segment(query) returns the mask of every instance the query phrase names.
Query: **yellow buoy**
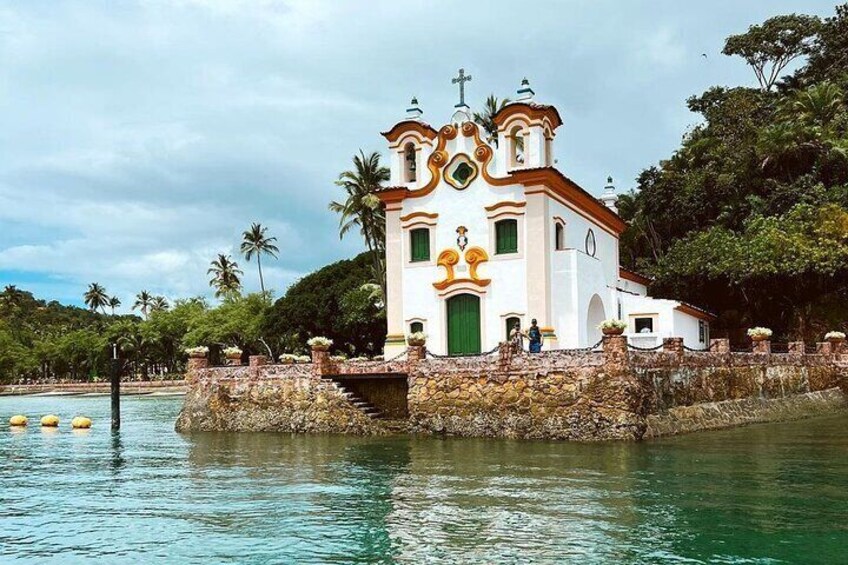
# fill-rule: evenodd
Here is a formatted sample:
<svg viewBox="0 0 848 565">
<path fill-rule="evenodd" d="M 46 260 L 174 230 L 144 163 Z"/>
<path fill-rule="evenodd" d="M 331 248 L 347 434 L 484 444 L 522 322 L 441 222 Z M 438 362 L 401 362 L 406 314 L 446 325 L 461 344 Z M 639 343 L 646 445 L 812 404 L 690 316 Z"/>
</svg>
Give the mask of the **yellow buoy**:
<svg viewBox="0 0 848 565">
<path fill-rule="evenodd" d="M 28 421 L 27 417 L 23 415 L 15 415 L 10 418 L 9 422 L 10 426 L 20 427 L 24 427 L 27 425 Z"/>
<path fill-rule="evenodd" d="M 47 415 L 41 418 L 41 426 L 46 427 L 58 427 L 59 423 L 59 419 L 57 416 L 50 414 L 52 415 Z"/>
<path fill-rule="evenodd" d="M 91 427 L 92 423 L 91 419 L 86 417 L 78 416 L 73 419 L 71 424 L 73 429 L 87 429 Z"/>
</svg>

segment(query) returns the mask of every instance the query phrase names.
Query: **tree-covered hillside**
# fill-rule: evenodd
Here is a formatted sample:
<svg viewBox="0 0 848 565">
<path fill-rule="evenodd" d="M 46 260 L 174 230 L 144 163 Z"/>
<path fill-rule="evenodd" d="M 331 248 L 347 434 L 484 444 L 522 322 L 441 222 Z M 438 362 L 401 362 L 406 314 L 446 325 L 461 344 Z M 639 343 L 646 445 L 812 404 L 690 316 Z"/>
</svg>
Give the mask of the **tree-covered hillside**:
<svg viewBox="0 0 848 565">
<path fill-rule="evenodd" d="M 765 324 L 775 329 L 779 338 L 819 339 L 826 330 L 844 328 L 848 317 L 848 4 L 838 6 L 834 16 L 823 21 L 807 16 L 778 16 L 728 39 L 723 53 L 745 58 L 760 82 L 760 88 L 716 87 L 688 100 L 689 108 L 703 117 L 703 122 L 686 134 L 679 149 L 669 159 L 645 170 L 638 178 L 638 189 L 620 199 L 620 212 L 630 225 L 622 241 L 622 263 L 655 276 L 654 294 L 679 297 L 719 312 L 719 326 L 738 339 L 743 328 Z M 803 63 L 792 75 L 776 78 L 792 59 Z"/>
<path fill-rule="evenodd" d="M 305 277 L 290 288 L 284 297 L 272 304 L 269 294 L 228 292 L 218 305 L 211 306 L 202 298 L 183 299 L 148 310 L 143 316 L 108 314 L 36 299 L 30 292 L 7 286 L 0 294 L 0 383 L 33 380 L 89 380 L 107 377 L 113 343 L 117 346 L 124 377 L 144 379 L 179 374 L 185 369 L 185 347 L 204 345 L 210 347 L 211 362 L 219 363 L 222 348 L 237 345 L 246 355 L 257 354 L 307 353 L 306 339 L 318 335 L 334 338 L 336 351 L 349 355 L 373 355 L 381 352 L 386 331 L 379 286 L 371 283 L 373 263 L 365 252 L 353 259 L 333 263 Z"/>
</svg>

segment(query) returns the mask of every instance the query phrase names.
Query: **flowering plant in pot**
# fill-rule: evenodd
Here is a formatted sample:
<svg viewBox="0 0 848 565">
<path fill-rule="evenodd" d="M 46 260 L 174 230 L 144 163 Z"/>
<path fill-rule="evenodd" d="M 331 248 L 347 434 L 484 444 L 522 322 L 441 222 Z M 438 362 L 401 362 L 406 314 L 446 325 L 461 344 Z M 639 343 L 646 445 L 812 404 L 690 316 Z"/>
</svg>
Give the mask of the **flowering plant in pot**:
<svg viewBox="0 0 848 565">
<path fill-rule="evenodd" d="M 407 342 L 409 346 L 424 346 L 426 343 L 427 337 L 424 332 L 414 332 L 407 335 Z"/>
<path fill-rule="evenodd" d="M 230 346 L 223 349 L 223 353 L 227 359 L 241 359 L 243 352 L 239 347 L 234 346 Z"/>
<path fill-rule="evenodd" d="M 330 360 L 337 363 L 346 361 L 348 356 L 344 355 L 332 355 L 331 357 L 330 355 Z"/>
<path fill-rule="evenodd" d="M 846 334 L 842 332 L 838 331 L 831 331 L 824 335 L 825 340 L 830 342 L 834 344 L 838 344 L 842 343 L 846 341 Z"/>
<path fill-rule="evenodd" d="M 311 363 L 312 359 L 310 356 L 304 355 L 298 355 L 300 356 L 296 356 L 295 362 L 299 364 Z"/>
<path fill-rule="evenodd" d="M 187 353 L 190 358 L 205 358 L 208 354 L 209 348 L 205 346 L 198 346 L 192 347 L 185 348 L 185 352 Z"/>
<path fill-rule="evenodd" d="M 773 333 L 771 329 L 763 327 L 755 327 L 748 329 L 747 334 L 753 341 L 762 341 L 770 339 Z"/>
<path fill-rule="evenodd" d="M 282 354 L 279 359 L 281 363 L 286 364 L 292 364 L 298 361 L 299 356 L 292 354 L 288 353 L 286 354 Z"/>
<path fill-rule="evenodd" d="M 615 336 L 622 335 L 627 326 L 627 323 L 621 320 L 615 319 L 608 319 L 601 322 L 598 327 L 605 336 Z"/>
<path fill-rule="evenodd" d="M 307 343 L 313 350 L 318 351 L 328 351 L 333 344 L 333 340 L 322 336 L 317 336 L 309 339 Z"/>
</svg>

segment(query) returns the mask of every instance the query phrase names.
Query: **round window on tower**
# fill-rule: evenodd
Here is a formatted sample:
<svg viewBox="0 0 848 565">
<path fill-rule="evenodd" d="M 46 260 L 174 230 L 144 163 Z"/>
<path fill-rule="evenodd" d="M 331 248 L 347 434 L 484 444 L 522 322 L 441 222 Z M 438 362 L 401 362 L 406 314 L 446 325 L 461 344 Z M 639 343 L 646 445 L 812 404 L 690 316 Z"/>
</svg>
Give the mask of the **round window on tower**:
<svg viewBox="0 0 848 565">
<path fill-rule="evenodd" d="M 588 255 L 595 258 L 596 250 L 596 242 L 594 233 L 592 229 L 589 229 L 585 241 L 585 250 Z"/>
</svg>

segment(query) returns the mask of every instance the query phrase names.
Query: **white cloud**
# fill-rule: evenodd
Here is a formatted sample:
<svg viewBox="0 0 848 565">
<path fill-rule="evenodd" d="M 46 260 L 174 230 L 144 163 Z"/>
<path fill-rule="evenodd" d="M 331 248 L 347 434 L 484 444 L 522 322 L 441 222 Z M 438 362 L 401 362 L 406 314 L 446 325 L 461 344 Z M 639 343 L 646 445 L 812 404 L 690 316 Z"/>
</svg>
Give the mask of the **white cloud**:
<svg viewBox="0 0 848 565">
<path fill-rule="evenodd" d="M 355 236 L 338 243 L 337 219 L 325 209 L 328 201 L 341 195 L 332 183 L 356 151 L 382 149 L 385 141 L 378 135 L 400 118 L 411 94 L 419 95 L 427 119 L 436 125 L 449 118 L 457 95 L 449 80 L 461 65 L 475 77 L 467 92 L 473 104 L 492 92 L 510 97 L 522 76 L 530 77 L 539 100 L 556 104 L 567 119 L 556 140 L 559 163 L 566 174 L 592 190 L 598 190 L 609 172 L 625 190 L 641 169 L 668 155 L 688 122 L 684 99 L 715 83 L 750 81 L 745 68 L 715 54 L 705 63 L 699 53 L 720 51 L 724 37 L 777 12 L 832 12 L 831 2 L 791 2 L 768 6 L 722 0 L 712 4 L 595 1 L 543 2 L 521 11 L 511 2 L 473 2 L 375 1 L 363 3 L 308 0 L 141 0 L 117 3 L 32 0 L 0 6 L 0 284 L 21 283 L 64 298 L 80 296 L 88 282 L 98 281 L 127 302 L 141 288 L 174 297 L 208 292 L 206 269 L 215 252 L 235 253 L 240 234 L 252 221 L 261 221 L 280 239 L 281 259 L 267 262 L 267 281 L 279 291 L 303 273 L 362 249 Z M 242 262 L 247 287 L 259 288 L 255 265 Z"/>
</svg>

